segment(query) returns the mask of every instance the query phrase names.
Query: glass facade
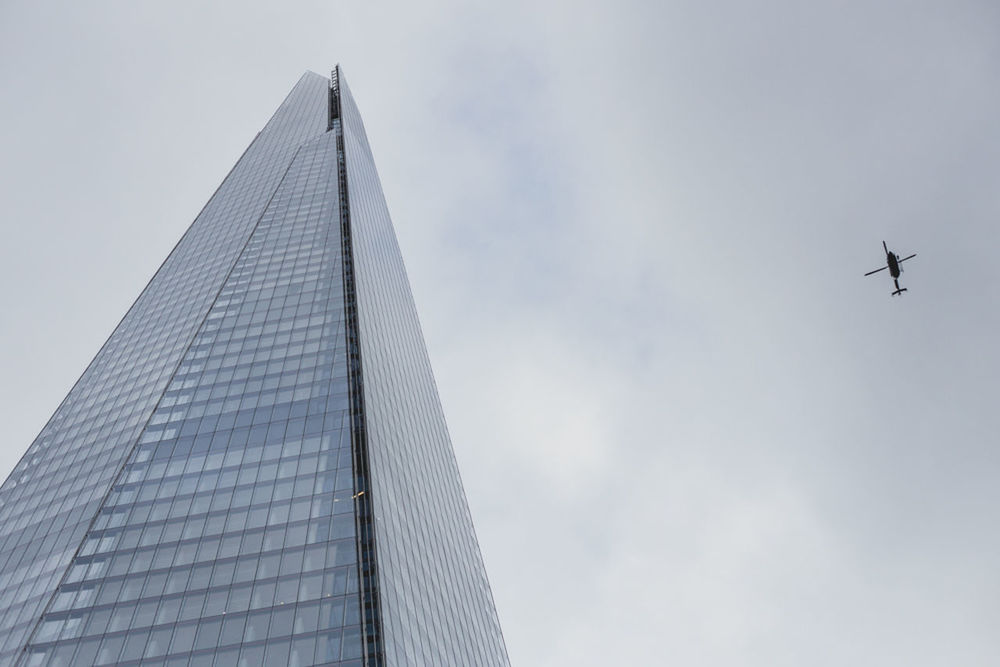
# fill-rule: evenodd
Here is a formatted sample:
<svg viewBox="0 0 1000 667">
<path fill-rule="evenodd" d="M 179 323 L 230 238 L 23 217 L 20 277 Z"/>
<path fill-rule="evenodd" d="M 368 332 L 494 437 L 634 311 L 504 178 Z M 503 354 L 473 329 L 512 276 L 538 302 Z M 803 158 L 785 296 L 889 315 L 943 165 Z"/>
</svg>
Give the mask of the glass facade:
<svg viewBox="0 0 1000 667">
<path fill-rule="evenodd" d="M 503 665 L 507 658 L 401 260 L 357 109 L 337 69 L 332 80 L 307 72 L 238 162 L 0 489 L 0 665 Z"/>
<path fill-rule="evenodd" d="M 348 88 L 344 86 L 342 101 L 347 172 L 365 398 L 365 418 L 369 447 L 385 649 L 389 665 L 507 665 L 506 653 L 490 591 L 407 278 L 360 114 Z"/>
</svg>

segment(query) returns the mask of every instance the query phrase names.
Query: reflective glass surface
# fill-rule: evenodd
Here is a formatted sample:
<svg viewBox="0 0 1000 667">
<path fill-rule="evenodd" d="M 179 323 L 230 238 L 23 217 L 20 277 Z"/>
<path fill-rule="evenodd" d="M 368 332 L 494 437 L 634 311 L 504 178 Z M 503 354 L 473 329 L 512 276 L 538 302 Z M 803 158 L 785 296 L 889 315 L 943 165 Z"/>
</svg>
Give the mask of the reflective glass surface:
<svg viewBox="0 0 1000 667">
<path fill-rule="evenodd" d="M 344 150 L 338 155 L 337 133 L 329 131 L 329 79 L 307 72 L 248 148 L 0 489 L 0 665 L 344 665 L 381 664 L 382 656 L 363 655 L 367 647 L 382 646 L 386 665 L 502 665 L 508 662 L 398 249 L 357 109 L 341 81 Z M 375 509 L 375 578 L 363 576 L 366 539 L 361 504 Z M 377 600 L 378 643 L 365 642 L 364 600 Z M 368 432 L 366 487 L 358 470 L 358 432 Z M 351 263 L 343 255 L 347 237 L 355 238 Z M 363 386 L 363 411 L 351 388 Z M 342 208 L 345 173 L 350 211 Z M 361 349 L 360 369 L 347 353 Z"/>
<path fill-rule="evenodd" d="M 27 665 L 120 664 L 164 664 L 287 665 L 337 664 L 361 658 L 347 376 L 344 349 L 343 296 L 335 157 L 329 133 L 299 149 L 183 359 L 92 526 L 28 648 Z"/>
<path fill-rule="evenodd" d="M 67 396 L 0 489 L 0 665 L 11 664 L 54 591 L 114 479 L 212 303 L 292 157 L 302 142 L 325 130 L 325 78 L 315 75 L 304 76 L 235 166 Z"/>
<path fill-rule="evenodd" d="M 365 399 L 365 414 L 375 519 L 383 635 L 387 665 L 506 665 L 508 661 L 494 605 L 404 267 L 360 115 L 347 85 L 341 80 L 344 132 Z"/>
</svg>

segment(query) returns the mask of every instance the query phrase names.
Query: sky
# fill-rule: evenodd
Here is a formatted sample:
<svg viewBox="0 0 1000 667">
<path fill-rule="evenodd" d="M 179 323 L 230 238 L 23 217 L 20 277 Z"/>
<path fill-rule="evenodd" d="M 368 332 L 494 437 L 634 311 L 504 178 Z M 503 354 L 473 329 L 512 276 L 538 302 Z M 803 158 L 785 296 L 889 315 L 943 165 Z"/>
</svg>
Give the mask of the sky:
<svg viewBox="0 0 1000 667">
<path fill-rule="evenodd" d="M 194 217 L 300 75 L 341 65 L 361 110 L 404 256 L 512 664 L 552 666 L 626 664 L 741 665 L 993 665 L 1000 651 L 1000 468 L 995 248 L 1000 246 L 1000 31 L 1000 9 L 990 2 L 910 0 L 857 3 L 830 0 L 509 2 L 68 3 L 4 1 L 0 11 L 0 475 L 5 477 Z M 862 275 L 884 264 L 883 242 L 910 259 L 899 282 L 910 291 L 894 298 L 888 274 Z"/>
</svg>

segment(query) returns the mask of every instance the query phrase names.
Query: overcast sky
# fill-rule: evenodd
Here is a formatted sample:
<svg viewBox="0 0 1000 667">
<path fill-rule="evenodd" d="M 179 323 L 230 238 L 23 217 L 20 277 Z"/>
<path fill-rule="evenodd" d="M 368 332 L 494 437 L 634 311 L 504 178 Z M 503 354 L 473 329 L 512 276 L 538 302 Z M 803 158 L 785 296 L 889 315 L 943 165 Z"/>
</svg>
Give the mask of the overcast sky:
<svg viewBox="0 0 1000 667">
<path fill-rule="evenodd" d="M 997 255 L 1000 239 L 1000 8 L 988 1 L 537 2 L 253 3 L 5 2 L 0 10 L 0 477 L 5 477 L 188 225 L 305 69 L 325 73 L 339 61 L 361 109 L 407 265 L 512 662 L 516 665 L 995 665 L 1000 651 L 1000 561 Z M 901 278 L 907 294 L 893 298 L 888 274 L 862 275 L 884 263 L 881 241 L 903 254 L 918 253 Z"/>
</svg>

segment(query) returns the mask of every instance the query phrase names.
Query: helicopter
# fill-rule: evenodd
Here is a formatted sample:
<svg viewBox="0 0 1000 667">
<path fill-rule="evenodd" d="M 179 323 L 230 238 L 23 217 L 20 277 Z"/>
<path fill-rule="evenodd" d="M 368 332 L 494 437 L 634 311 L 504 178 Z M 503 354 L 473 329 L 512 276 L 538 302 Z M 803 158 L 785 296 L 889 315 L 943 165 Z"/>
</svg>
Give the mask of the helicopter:
<svg viewBox="0 0 1000 667">
<path fill-rule="evenodd" d="M 900 265 L 902 262 L 914 258 L 916 253 L 901 259 L 893 252 L 889 251 L 884 240 L 883 245 L 886 255 L 887 265 L 864 274 L 866 276 L 879 272 L 888 268 L 895 284 L 896 290 L 892 292 L 892 296 L 899 295 L 908 290 L 905 288 L 900 288 L 898 281 L 899 276 L 902 272 Z"/>
</svg>

